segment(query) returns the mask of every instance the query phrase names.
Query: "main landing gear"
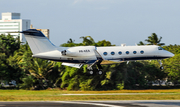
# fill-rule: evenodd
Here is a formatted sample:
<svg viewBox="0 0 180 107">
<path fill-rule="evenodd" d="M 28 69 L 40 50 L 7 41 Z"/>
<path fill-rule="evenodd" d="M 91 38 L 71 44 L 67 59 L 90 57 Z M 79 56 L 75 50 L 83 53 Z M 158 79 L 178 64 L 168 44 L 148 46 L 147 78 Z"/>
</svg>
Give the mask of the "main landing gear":
<svg viewBox="0 0 180 107">
<path fill-rule="evenodd" d="M 89 70 L 88 74 L 89 73 L 91 75 L 93 75 L 96 71 L 96 74 L 101 75 L 103 74 L 102 70 L 96 70 L 98 69 L 94 70 Z"/>
<path fill-rule="evenodd" d="M 162 64 L 161 60 L 156 60 L 159 62 L 160 66 L 160 70 L 163 70 L 164 68 L 162 65 Z"/>
<path fill-rule="evenodd" d="M 89 66 L 88 69 L 89 71 L 87 72 L 91 75 L 95 74 L 96 71 L 96 74 L 101 75 L 103 74 L 102 67 L 100 64 L 96 64 L 98 69 L 93 69 L 92 66 Z"/>
</svg>

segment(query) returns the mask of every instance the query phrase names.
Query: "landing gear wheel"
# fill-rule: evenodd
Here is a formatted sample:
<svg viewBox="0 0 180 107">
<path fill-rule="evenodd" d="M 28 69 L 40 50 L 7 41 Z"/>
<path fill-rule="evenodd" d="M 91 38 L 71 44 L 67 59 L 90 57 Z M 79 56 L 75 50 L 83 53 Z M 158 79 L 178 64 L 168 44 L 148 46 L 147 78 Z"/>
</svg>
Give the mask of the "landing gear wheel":
<svg viewBox="0 0 180 107">
<path fill-rule="evenodd" d="M 100 69 L 98 72 L 99 75 L 102 75 L 103 73 Z"/>
<path fill-rule="evenodd" d="M 89 71 L 89 74 L 93 75 L 91 74 L 95 73 L 93 71 Z"/>
<path fill-rule="evenodd" d="M 165 68 L 162 66 L 161 65 L 160 70 L 163 70 Z"/>
<path fill-rule="evenodd" d="M 160 70 L 163 70 L 164 68 L 162 65 L 161 59 L 160 62 L 158 59 L 157 61 L 159 62 L 160 66 Z"/>
</svg>

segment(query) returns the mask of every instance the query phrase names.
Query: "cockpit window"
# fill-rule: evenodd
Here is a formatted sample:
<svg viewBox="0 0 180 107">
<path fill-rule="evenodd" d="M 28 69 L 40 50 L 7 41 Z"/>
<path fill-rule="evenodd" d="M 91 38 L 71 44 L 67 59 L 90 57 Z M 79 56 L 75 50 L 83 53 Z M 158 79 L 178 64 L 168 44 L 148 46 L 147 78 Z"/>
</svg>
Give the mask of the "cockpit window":
<svg viewBox="0 0 180 107">
<path fill-rule="evenodd" d="M 158 47 L 158 50 L 165 50 L 161 47 Z"/>
</svg>

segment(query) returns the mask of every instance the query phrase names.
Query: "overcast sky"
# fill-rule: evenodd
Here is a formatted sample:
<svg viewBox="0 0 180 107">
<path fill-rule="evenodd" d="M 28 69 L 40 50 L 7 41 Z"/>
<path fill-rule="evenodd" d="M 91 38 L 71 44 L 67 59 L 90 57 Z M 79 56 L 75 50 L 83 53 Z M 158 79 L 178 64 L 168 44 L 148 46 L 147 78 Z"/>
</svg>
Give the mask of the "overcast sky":
<svg viewBox="0 0 180 107">
<path fill-rule="evenodd" d="M 162 36 L 162 42 L 167 45 L 172 44 L 180 44 L 180 0 L 0 0 L 0 13 L 5 12 L 12 12 L 21 13 L 21 19 L 30 19 L 34 27 L 40 29 L 50 29 L 50 39 L 54 44 L 58 46 L 63 43 L 66 43 L 71 37 L 77 43 L 82 42 L 81 36 L 89 36 L 93 37 L 96 42 L 104 39 L 109 41 L 113 44 L 117 45 L 121 45 L 122 43 L 126 43 L 126 45 L 134 45 L 140 41 L 144 41 L 149 36 L 153 33 L 156 33 L 159 37 Z"/>
</svg>

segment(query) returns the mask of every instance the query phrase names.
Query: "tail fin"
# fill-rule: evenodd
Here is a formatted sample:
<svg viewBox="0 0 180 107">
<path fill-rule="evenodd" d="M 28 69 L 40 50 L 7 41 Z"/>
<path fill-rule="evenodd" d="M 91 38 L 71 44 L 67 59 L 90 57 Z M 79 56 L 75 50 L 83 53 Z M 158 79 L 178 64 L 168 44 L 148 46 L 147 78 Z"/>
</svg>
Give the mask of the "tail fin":
<svg viewBox="0 0 180 107">
<path fill-rule="evenodd" d="M 20 32 L 21 33 L 23 33 L 30 47 L 33 54 L 41 53 L 44 52 L 51 51 L 56 49 L 55 47 L 49 40 L 42 32 L 35 29 L 28 29 L 28 30 Z"/>
</svg>

